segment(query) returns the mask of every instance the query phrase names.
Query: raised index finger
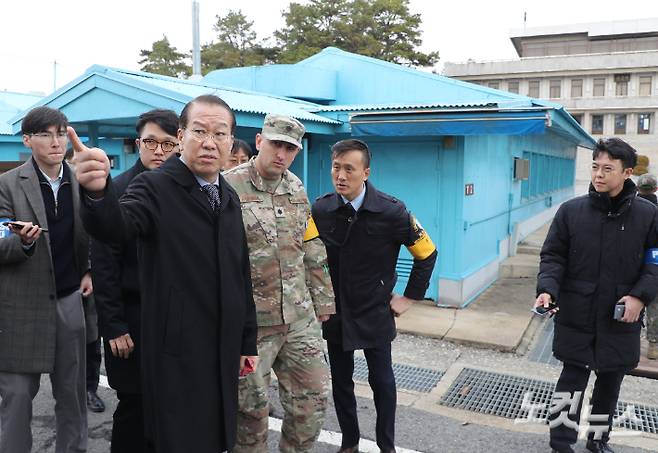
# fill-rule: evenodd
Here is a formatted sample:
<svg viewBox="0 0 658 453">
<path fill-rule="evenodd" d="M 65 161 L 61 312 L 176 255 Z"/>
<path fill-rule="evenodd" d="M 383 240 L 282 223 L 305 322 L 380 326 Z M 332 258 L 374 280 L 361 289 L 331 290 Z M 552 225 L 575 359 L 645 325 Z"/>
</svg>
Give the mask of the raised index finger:
<svg viewBox="0 0 658 453">
<path fill-rule="evenodd" d="M 75 130 L 71 126 L 67 126 L 67 134 L 71 143 L 74 152 L 80 152 L 87 151 L 90 149 L 84 145 L 78 136 Z"/>
</svg>

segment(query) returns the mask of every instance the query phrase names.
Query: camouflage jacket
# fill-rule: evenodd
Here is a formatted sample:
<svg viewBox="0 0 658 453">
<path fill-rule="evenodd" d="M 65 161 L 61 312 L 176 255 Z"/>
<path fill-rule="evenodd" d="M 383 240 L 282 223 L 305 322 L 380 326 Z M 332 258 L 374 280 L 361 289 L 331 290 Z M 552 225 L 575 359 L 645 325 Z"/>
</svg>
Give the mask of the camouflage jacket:
<svg viewBox="0 0 658 453">
<path fill-rule="evenodd" d="M 284 173 L 281 182 L 273 193 L 267 192 L 267 186 L 258 173 L 252 160 L 227 172 L 223 176 L 239 195 L 248 245 L 254 298 L 259 326 L 271 326 L 291 323 L 309 316 L 335 313 L 334 295 L 327 265 L 326 250 L 317 233 L 307 235 L 307 223 L 314 230 L 313 224 L 310 220 L 310 203 L 301 181 L 290 170 Z"/>
</svg>

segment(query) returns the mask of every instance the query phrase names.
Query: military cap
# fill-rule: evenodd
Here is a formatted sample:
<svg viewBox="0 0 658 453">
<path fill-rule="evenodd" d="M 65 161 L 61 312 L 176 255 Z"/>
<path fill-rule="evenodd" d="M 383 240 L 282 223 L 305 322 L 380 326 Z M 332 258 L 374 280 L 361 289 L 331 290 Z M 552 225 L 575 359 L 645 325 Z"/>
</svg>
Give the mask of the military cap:
<svg viewBox="0 0 658 453">
<path fill-rule="evenodd" d="M 657 177 L 649 173 L 645 173 L 638 178 L 637 184 L 638 188 L 646 190 L 655 190 L 658 186 L 658 182 Z"/>
<path fill-rule="evenodd" d="M 281 141 L 289 143 L 301 148 L 302 148 L 301 140 L 305 132 L 305 129 L 301 122 L 291 117 L 282 115 L 268 114 L 265 117 L 261 135 L 264 139 L 275 141 Z"/>
</svg>

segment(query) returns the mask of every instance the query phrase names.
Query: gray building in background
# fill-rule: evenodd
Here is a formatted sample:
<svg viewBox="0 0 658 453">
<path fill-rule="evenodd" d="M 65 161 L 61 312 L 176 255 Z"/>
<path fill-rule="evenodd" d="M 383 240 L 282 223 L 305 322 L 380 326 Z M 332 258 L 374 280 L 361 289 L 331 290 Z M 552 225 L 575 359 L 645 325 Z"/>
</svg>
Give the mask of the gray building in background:
<svg viewBox="0 0 658 453">
<path fill-rule="evenodd" d="M 530 28 L 511 31 L 511 39 L 520 59 L 477 62 L 470 60 L 465 63 L 444 63 L 444 75 L 494 88 L 557 102 L 563 105 L 583 127 L 595 137 L 618 136 L 628 141 L 642 154 L 649 155 L 652 172 L 658 170 L 658 129 L 655 124 L 658 107 L 658 18 Z M 581 172 L 587 171 L 588 159 L 577 172 L 577 179 L 589 178 Z"/>
</svg>

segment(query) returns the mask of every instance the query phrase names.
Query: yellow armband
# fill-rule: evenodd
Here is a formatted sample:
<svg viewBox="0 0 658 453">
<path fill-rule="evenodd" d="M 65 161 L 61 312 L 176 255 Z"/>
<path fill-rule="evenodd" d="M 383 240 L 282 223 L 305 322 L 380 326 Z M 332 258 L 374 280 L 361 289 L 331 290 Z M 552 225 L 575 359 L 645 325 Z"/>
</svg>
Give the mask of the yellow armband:
<svg viewBox="0 0 658 453">
<path fill-rule="evenodd" d="M 408 250 L 415 259 L 424 260 L 434 253 L 436 248 L 429 236 L 412 214 L 411 218 L 413 233 L 415 237 L 415 241 L 410 245 L 406 246 Z"/>
<path fill-rule="evenodd" d="M 319 237 L 319 232 L 312 217 L 313 216 L 309 216 L 306 229 L 303 240 L 305 242 L 307 242 L 316 238 Z"/>
</svg>

